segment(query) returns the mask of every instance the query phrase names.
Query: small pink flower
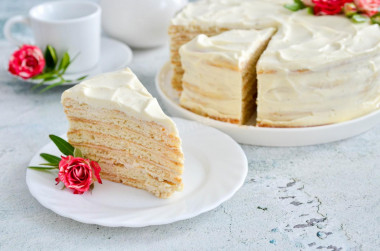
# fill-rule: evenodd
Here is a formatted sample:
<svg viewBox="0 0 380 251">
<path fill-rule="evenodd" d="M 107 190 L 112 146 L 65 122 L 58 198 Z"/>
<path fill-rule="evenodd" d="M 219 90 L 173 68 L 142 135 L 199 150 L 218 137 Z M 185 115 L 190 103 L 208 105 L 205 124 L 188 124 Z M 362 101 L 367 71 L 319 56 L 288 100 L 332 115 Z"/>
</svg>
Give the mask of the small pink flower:
<svg viewBox="0 0 380 251">
<path fill-rule="evenodd" d="M 370 17 L 377 13 L 379 10 L 380 4 L 380 0 L 354 0 L 354 2 L 357 7 L 359 11 L 365 14 Z"/>
<path fill-rule="evenodd" d="M 66 157 L 62 156 L 59 165 L 59 171 L 58 176 L 56 179 L 57 184 L 62 181 L 66 187 L 72 189 L 74 192 L 74 194 L 82 194 L 90 189 L 90 187 L 94 180 L 94 177 L 101 185 L 102 183 L 99 173 L 101 169 L 97 162 L 82 158 L 69 155 Z"/>
<path fill-rule="evenodd" d="M 41 73 L 45 66 L 45 60 L 43 54 L 39 48 L 35 46 L 29 45 L 23 45 L 20 49 L 14 52 L 11 57 L 9 63 L 9 69 L 8 67 L 9 72 L 24 79 L 28 79 Z"/>
</svg>

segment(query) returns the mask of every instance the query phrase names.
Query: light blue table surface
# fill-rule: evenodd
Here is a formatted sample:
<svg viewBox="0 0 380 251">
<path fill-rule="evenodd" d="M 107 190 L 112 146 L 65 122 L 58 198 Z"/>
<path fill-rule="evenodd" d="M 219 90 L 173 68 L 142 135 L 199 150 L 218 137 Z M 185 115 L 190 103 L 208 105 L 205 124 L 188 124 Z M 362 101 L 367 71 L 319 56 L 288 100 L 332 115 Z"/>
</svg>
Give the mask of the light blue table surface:
<svg viewBox="0 0 380 251">
<path fill-rule="evenodd" d="M 183 250 L 308 250 L 380 250 L 380 125 L 361 135 L 334 143 L 303 147 L 276 148 L 242 145 L 249 162 L 249 171 L 244 185 L 232 198 L 213 210 L 194 218 L 166 225 L 140 228 L 112 228 L 84 224 L 62 217 L 43 207 L 31 196 L 25 182 L 26 167 L 36 151 L 49 142 L 48 133 L 60 135 L 67 131 L 68 125 L 60 103 L 60 94 L 68 87 L 59 87 L 43 94 L 31 90 L 32 85 L 14 79 L 4 72 L 4 63 L 1 61 L 0 82 L 0 250 Z M 134 58 L 130 66 L 154 97 L 158 96 L 154 83 L 155 74 L 169 57 L 168 46 L 147 50 L 134 50 Z M 26 13 L 31 6 L 44 1 L 38 0 L 0 0 L 0 31 L 6 19 L 13 15 Z M 0 41 L 0 49 L 4 42 Z M 0 33 L 0 39 L 5 37 Z"/>
</svg>

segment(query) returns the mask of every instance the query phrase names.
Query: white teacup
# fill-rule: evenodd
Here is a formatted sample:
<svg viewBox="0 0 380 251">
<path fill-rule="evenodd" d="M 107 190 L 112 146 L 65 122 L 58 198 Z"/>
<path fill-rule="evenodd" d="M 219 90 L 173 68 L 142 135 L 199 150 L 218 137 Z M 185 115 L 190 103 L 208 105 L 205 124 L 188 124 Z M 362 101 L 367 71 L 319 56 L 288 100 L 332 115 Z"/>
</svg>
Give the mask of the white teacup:
<svg viewBox="0 0 380 251">
<path fill-rule="evenodd" d="M 135 48 L 147 48 L 162 45 L 168 42 L 168 29 L 171 19 L 175 13 L 186 5 L 188 1 L 186 0 L 103 0 L 99 0 L 103 11 L 102 18 L 102 25 L 106 34 L 112 37 L 122 41 Z"/>
<path fill-rule="evenodd" d="M 67 70 L 68 73 L 82 72 L 92 68 L 98 63 L 100 52 L 101 20 L 101 10 L 100 6 L 91 2 L 65 1 L 63 2 L 48 2 L 35 6 L 29 11 L 28 16 L 15 16 L 6 21 L 4 28 L 4 33 L 7 40 L 19 46 L 26 43 L 17 39 L 12 35 L 11 30 L 12 26 L 17 23 L 22 23 L 30 26 L 33 33 L 34 44 L 38 46 L 41 50 L 45 50 L 47 45 L 52 45 L 56 50 L 59 58 L 67 51 L 72 59 L 76 57 Z"/>
</svg>

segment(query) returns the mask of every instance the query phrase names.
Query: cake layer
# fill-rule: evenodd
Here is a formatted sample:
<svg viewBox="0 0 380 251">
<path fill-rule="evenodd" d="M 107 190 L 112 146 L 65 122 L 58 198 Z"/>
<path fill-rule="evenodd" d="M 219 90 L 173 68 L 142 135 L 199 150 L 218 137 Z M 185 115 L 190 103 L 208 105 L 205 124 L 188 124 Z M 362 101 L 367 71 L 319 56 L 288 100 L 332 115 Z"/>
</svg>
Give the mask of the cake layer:
<svg viewBox="0 0 380 251">
<path fill-rule="evenodd" d="M 131 130 L 127 128 L 114 125 L 108 125 L 102 121 L 89 120 L 85 120 L 76 118 L 70 118 L 70 122 L 71 128 L 70 133 L 80 134 L 84 137 L 91 137 L 91 141 L 95 136 L 102 137 L 106 137 L 112 140 L 116 140 L 121 139 L 126 143 L 121 143 L 115 144 L 130 144 L 137 147 L 162 154 L 169 158 L 178 159 L 178 156 L 182 156 L 182 151 L 178 148 L 168 146 L 160 142 L 158 142 L 139 133 Z M 150 144 L 145 144 L 148 140 Z"/>
<path fill-rule="evenodd" d="M 122 150 L 129 154 L 138 158 L 144 159 L 148 159 L 153 162 L 158 164 L 168 166 L 166 167 L 171 168 L 182 165 L 181 159 L 177 157 L 175 151 L 171 152 L 167 151 L 162 153 L 162 152 L 152 150 L 144 146 L 149 145 L 152 141 L 146 137 L 145 141 L 141 145 L 134 142 L 126 140 L 120 137 L 116 137 L 92 131 L 81 130 L 79 129 L 72 128 L 68 131 L 68 135 L 71 144 L 76 145 L 91 145 L 103 147 L 107 147 L 113 150 Z"/>
<path fill-rule="evenodd" d="M 156 196 L 160 198 L 167 198 L 171 196 L 174 192 L 182 190 L 183 185 L 174 185 L 168 182 L 159 181 L 151 176 L 147 173 L 142 170 L 134 168 L 128 168 L 128 167 L 111 164 L 102 163 L 102 169 L 101 176 L 105 179 L 115 182 L 120 183 L 137 188 L 146 190 L 152 193 Z"/>
<path fill-rule="evenodd" d="M 253 30 L 237 30 L 227 31 L 216 36 L 208 37 L 204 35 L 200 35 L 188 43 L 182 46 L 180 50 L 182 65 L 185 71 L 183 78 L 183 89 L 180 99 L 180 104 L 184 107 L 197 113 L 225 121 L 235 121 L 240 124 L 245 123 L 253 113 L 253 109 L 246 110 L 254 107 L 254 99 L 253 97 L 256 92 L 256 83 L 255 66 L 258 59 L 275 30 L 272 28 L 259 31 Z"/>
<path fill-rule="evenodd" d="M 136 157 L 123 150 L 112 149 L 110 148 L 93 145 L 86 145 L 76 145 L 81 148 L 85 156 L 91 159 L 95 158 L 99 158 L 101 162 L 118 165 L 123 165 L 127 168 L 139 168 L 144 170 L 152 176 L 161 181 L 165 180 L 169 182 L 174 184 L 178 184 L 182 181 L 181 177 L 182 171 L 180 165 L 174 168 L 170 168 L 166 166 L 157 164 L 146 159 Z"/>
</svg>

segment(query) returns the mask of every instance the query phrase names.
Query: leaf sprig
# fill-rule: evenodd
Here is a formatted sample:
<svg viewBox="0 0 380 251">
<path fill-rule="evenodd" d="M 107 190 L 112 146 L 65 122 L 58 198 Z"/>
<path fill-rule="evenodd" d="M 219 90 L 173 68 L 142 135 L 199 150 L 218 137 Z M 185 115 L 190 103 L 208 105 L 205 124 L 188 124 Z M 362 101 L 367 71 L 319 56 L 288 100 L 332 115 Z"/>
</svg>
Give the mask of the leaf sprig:
<svg viewBox="0 0 380 251">
<path fill-rule="evenodd" d="M 75 60 L 76 56 L 71 60 L 69 55 L 66 51 L 60 61 L 58 57 L 55 48 L 48 44 L 45 50 L 44 55 L 46 65 L 44 71 L 40 74 L 31 78 L 34 80 L 41 80 L 41 82 L 34 86 L 32 90 L 36 89 L 40 87 L 44 84 L 48 82 L 54 82 L 49 85 L 41 90 L 40 93 L 42 93 L 52 88 L 63 84 L 64 83 L 69 83 L 74 81 L 72 80 L 68 80 L 63 77 L 67 69 L 72 63 Z M 79 81 L 84 79 L 88 76 L 86 75 L 74 80 Z"/>
<path fill-rule="evenodd" d="M 61 152 L 62 154 L 67 155 L 65 156 L 71 155 L 75 157 L 82 157 L 83 159 L 83 155 L 80 149 L 73 147 L 70 143 L 63 139 L 55 135 L 49 135 L 49 137 Z M 41 153 L 40 155 L 47 163 L 38 164 L 41 166 L 29 166 L 27 167 L 33 169 L 38 170 L 47 170 L 58 169 L 61 158 L 47 153 Z"/>
</svg>

